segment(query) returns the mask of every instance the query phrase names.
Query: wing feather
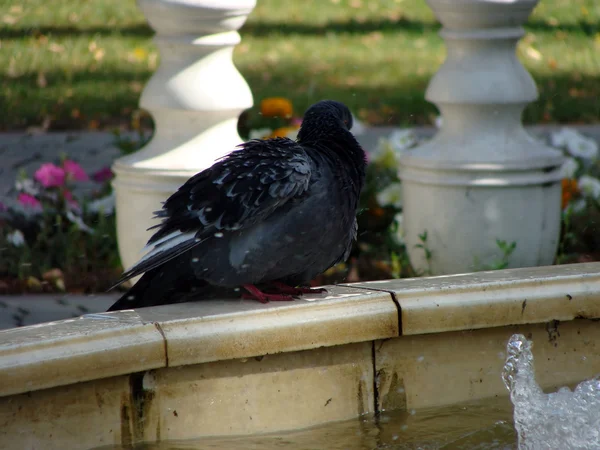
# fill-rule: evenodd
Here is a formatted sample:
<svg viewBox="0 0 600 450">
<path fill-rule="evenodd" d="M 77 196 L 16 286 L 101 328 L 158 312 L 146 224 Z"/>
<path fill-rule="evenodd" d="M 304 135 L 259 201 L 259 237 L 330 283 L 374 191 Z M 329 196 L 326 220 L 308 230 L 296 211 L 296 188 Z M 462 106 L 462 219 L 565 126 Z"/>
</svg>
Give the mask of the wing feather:
<svg viewBox="0 0 600 450">
<path fill-rule="evenodd" d="M 291 199 L 301 197 L 308 190 L 311 174 L 311 161 L 301 145 L 285 137 L 268 140 L 252 140 L 240 145 L 238 149 L 217 162 L 211 167 L 193 176 L 172 195 L 155 214 L 155 218 L 162 218 L 161 223 L 149 228 L 157 230 L 148 242 L 146 254 L 132 267 L 123 274 L 117 285 L 127 280 L 159 266 L 209 239 L 220 238 L 226 233 L 245 229 L 265 219 Z"/>
</svg>

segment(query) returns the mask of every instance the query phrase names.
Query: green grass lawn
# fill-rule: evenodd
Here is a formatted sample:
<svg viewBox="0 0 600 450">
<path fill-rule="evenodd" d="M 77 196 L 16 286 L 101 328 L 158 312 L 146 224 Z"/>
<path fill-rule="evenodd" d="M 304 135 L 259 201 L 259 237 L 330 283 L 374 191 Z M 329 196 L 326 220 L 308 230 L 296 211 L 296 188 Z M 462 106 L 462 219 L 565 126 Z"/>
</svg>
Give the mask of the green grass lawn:
<svg viewBox="0 0 600 450">
<path fill-rule="evenodd" d="M 283 0 L 258 0 L 258 4 L 242 31 L 242 43 L 235 49 L 234 61 L 251 86 L 256 102 L 267 96 L 285 96 L 291 99 L 299 113 L 316 100 L 326 97 L 345 101 L 363 119 L 374 124 L 429 124 L 436 108 L 424 100 L 424 92 L 430 78 L 442 62 L 445 54 L 443 42 L 438 36 L 439 26 L 423 0 L 319 0 L 305 1 Z M 0 6 L 0 103 L 3 113 L 0 119 L 0 130 L 20 129 L 45 123 L 52 129 L 109 127 L 129 123 L 145 82 L 157 67 L 159 56 L 151 41 L 152 33 L 133 0 L 26 0 L 2 2 Z M 538 83 L 541 98 L 526 109 L 525 119 L 529 122 L 593 123 L 600 117 L 600 3 L 595 0 L 542 0 L 527 25 L 527 34 L 519 48 L 519 56 Z"/>
</svg>

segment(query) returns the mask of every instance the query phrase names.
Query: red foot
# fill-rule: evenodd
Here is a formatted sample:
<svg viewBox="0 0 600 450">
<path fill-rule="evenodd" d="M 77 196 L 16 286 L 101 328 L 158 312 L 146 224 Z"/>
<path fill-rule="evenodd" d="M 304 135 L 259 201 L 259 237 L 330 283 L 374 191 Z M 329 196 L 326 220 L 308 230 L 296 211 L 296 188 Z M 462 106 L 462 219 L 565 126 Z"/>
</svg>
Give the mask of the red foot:
<svg viewBox="0 0 600 450">
<path fill-rule="evenodd" d="M 279 294 L 273 294 L 265 293 L 260 290 L 255 286 L 250 284 L 242 285 L 250 294 L 243 294 L 241 298 L 247 299 L 251 299 L 256 300 L 262 303 L 267 303 L 270 301 L 290 301 L 294 300 L 291 295 Z"/>
<path fill-rule="evenodd" d="M 281 282 L 274 281 L 270 283 L 281 293 L 284 294 L 294 295 L 313 294 L 325 293 L 328 291 L 323 288 L 305 288 L 293 287 Z"/>
</svg>

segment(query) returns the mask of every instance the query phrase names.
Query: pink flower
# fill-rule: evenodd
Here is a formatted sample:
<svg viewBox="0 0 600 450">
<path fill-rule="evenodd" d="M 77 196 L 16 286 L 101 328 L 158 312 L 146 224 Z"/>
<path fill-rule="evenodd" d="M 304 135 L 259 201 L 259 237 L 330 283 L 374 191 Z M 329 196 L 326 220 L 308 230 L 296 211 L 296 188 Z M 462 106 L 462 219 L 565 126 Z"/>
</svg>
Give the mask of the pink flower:
<svg viewBox="0 0 600 450">
<path fill-rule="evenodd" d="M 74 198 L 72 192 L 68 190 L 64 190 L 63 192 L 63 196 L 64 198 L 70 206 L 74 207 L 78 207 L 78 203 Z"/>
<path fill-rule="evenodd" d="M 85 181 L 90 180 L 88 176 L 80 165 L 74 161 L 70 160 L 64 160 L 63 164 L 63 168 L 68 178 L 77 181 Z"/>
<path fill-rule="evenodd" d="M 111 167 L 106 166 L 96 172 L 92 175 L 93 180 L 99 183 L 102 183 L 109 180 L 113 177 L 113 173 L 110 168 Z"/>
<path fill-rule="evenodd" d="M 65 179 L 65 171 L 61 168 L 51 163 L 45 163 L 35 172 L 34 177 L 37 181 L 47 188 L 60 186 L 64 185 Z"/>
<path fill-rule="evenodd" d="M 302 118 L 298 117 L 293 117 L 290 122 L 292 126 L 296 127 L 300 127 L 302 123 Z"/>
<path fill-rule="evenodd" d="M 33 196 L 29 194 L 25 193 L 20 193 L 17 198 L 18 202 L 23 205 L 29 207 L 36 209 L 41 209 L 42 205 L 40 201 Z"/>
</svg>

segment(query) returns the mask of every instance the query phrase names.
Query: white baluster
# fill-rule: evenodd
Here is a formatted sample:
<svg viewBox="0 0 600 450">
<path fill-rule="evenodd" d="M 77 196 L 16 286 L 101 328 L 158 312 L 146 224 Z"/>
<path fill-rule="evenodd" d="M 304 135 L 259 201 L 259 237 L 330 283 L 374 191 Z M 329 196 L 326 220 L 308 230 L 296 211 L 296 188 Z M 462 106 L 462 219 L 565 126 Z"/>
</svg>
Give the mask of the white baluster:
<svg viewBox="0 0 600 450">
<path fill-rule="evenodd" d="M 538 97 L 534 81 L 518 60 L 515 53 L 516 44 L 524 33 L 522 26 L 538 0 L 427 0 L 443 27 L 441 34 L 447 45 L 447 59 L 430 82 L 425 98 L 437 105 L 442 113 L 443 127 L 432 140 L 401 159 L 399 172 L 403 182 L 404 210 L 404 223 L 410 259 L 415 269 L 436 274 L 457 273 L 485 269 L 501 261 L 502 254 L 495 240 L 517 243 L 509 261 L 510 268 L 552 264 L 558 243 L 560 224 L 561 190 L 559 169 L 563 160 L 561 152 L 549 148 L 530 137 L 521 125 L 521 115 L 525 105 Z M 422 242 L 419 235 L 427 231 L 426 245 L 432 253 L 429 262 L 422 248 L 415 247 Z"/>
<path fill-rule="evenodd" d="M 151 27 L 156 31 L 155 41 L 160 53 L 160 65 L 144 89 L 140 102 L 141 107 L 149 111 L 155 121 L 155 133 L 151 141 L 140 151 L 117 160 L 113 167 L 116 177 L 114 184 L 117 206 L 117 229 L 120 253 L 125 268 L 139 260 L 140 252 L 151 233 L 144 230 L 157 222 L 151 220 L 152 212 L 160 208 L 162 202 L 192 175 L 210 166 L 218 158 L 230 152 L 242 141 L 237 131 L 238 116 L 243 110 L 252 106 L 252 94 L 246 82 L 234 66 L 232 60 L 233 47 L 240 42 L 239 29 L 255 6 L 256 0 L 137 0 Z"/>
</svg>

